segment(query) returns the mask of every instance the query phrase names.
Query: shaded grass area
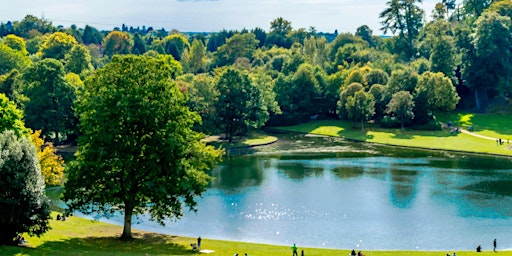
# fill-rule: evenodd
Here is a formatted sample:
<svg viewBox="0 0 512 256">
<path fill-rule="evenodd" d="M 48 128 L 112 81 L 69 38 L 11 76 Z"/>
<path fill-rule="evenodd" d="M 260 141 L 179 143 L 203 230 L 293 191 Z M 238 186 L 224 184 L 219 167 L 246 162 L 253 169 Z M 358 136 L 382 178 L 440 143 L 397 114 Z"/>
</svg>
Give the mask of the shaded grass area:
<svg viewBox="0 0 512 256">
<path fill-rule="evenodd" d="M 368 124 L 363 133 L 359 127 L 352 127 L 352 123 L 348 121 L 336 120 L 319 120 L 293 126 L 279 127 L 276 129 L 287 131 L 316 134 L 330 136 L 336 136 L 343 137 L 347 139 L 377 143 L 400 146 L 424 148 L 429 149 L 437 149 L 458 151 L 505 155 L 512 156 L 512 150 L 507 149 L 507 145 L 496 145 L 495 141 L 488 140 L 461 133 L 457 134 L 452 134 L 449 130 L 435 131 L 424 131 L 408 129 L 402 132 L 400 129 L 385 129 L 373 124 Z M 502 138 L 506 138 L 506 133 L 510 127 L 496 131 L 497 134 L 502 135 Z M 498 120 L 505 124 L 510 121 L 504 116 Z"/>
<path fill-rule="evenodd" d="M 64 221 L 51 220 L 52 230 L 39 238 L 33 237 L 28 238 L 28 246 L 0 246 L 0 255 L 32 256 L 47 255 L 165 255 L 197 255 L 198 253 L 191 250 L 190 243 L 196 243 L 196 238 L 182 237 L 138 231 L 134 231 L 135 240 L 129 241 L 122 241 L 118 239 L 122 230 L 120 226 L 99 222 L 77 217 L 71 217 Z M 247 253 L 251 256 L 264 256 L 287 255 L 291 254 L 290 246 L 282 246 L 214 240 L 203 238 L 202 248 L 216 251 L 210 255 L 233 256 L 236 252 L 240 255 Z M 452 251 L 443 252 L 423 251 L 363 251 L 368 256 L 397 256 L 416 255 L 420 256 L 453 254 Z M 306 255 L 322 255 L 329 256 L 349 254 L 349 250 L 344 250 L 309 248 L 301 248 L 299 244 L 299 250 L 304 250 Z M 497 255 L 493 252 L 456 252 L 460 255 Z M 512 251 L 502 251 L 498 255 L 512 255 Z M 54 219 L 57 213 L 53 213 Z"/>
</svg>

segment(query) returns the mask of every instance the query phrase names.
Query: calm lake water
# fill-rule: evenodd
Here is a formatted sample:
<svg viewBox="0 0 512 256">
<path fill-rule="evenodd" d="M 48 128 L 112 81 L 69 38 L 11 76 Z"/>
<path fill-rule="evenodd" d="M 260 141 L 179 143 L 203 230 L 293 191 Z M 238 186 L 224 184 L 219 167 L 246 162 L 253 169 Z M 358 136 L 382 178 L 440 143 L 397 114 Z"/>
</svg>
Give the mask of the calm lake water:
<svg viewBox="0 0 512 256">
<path fill-rule="evenodd" d="M 433 151 L 424 151 L 349 142 L 331 138 L 292 136 L 282 139 L 276 144 L 264 147 L 250 155 L 227 158 L 211 175 L 215 178 L 215 182 L 199 201 L 198 213 L 187 212 L 183 218 L 162 227 L 141 217 L 134 226 L 139 229 L 186 236 L 289 245 L 295 242 L 299 246 L 371 250 L 375 249 L 438 250 L 472 250 L 481 243 L 483 250 L 492 249 L 492 241 L 497 237 L 498 249 L 512 249 L 512 158 L 488 157 Z M 122 225 L 122 218 L 114 218 L 109 221 Z"/>
</svg>

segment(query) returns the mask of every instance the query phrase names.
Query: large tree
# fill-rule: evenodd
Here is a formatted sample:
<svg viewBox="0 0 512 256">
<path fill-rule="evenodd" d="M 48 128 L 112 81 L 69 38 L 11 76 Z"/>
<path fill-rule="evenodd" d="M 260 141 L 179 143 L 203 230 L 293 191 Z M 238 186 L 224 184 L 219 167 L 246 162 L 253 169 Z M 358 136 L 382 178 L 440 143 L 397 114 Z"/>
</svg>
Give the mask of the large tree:
<svg viewBox="0 0 512 256">
<path fill-rule="evenodd" d="M 454 77 L 456 67 L 456 63 L 455 58 L 456 50 L 453 42 L 453 38 L 450 36 L 442 36 L 437 38 L 437 39 L 434 43 L 430 57 L 430 61 L 431 65 L 430 70 L 433 72 L 441 72 L 445 75 L 450 78 Z"/>
<path fill-rule="evenodd" d="M 179 77 L 179 83 L 186 91 L 189 99 L 187 103 L 191 110 L 198 113 L 202 119 L 202 123 L 195 124 L 194 130 L 204 132 L 210 134 L 220 132 L 216 124 L 218 117 L 215 110 L 215 102 L 217 102 L 218 94 L 216 87 L 214 78 L 208 74 L 204 73 L 196 75 L 188 74 Z"/>
<path fill-rule="evenodd" d="M 417 3 L 422 3 L 422 0 L 388 0 L 386 9 L 380 13 L 379 17 L 384 20 L 380 23 L 384 26 L 380 29 L 386 34 L 390 30 L 393 34 L 398 32 L 399 38 L 406 41 L 407 49 L 404 49 L 409 58 L 414 56 L 414 47 L 413 42 L 423 25 L 424 10 L 419 7 Z"/>
<path fill-rule="evenodd" d="M 162 61 L 152 57 L 127 55 L 129 56 L 117 56 L 93 77 L 86 81 L 86 85 L 78 100 L 77 107 L 82 135 L 79 140 L 79 146 L 76 163 L 69 168 L 69 174 L 64 197 L 71 211 L 76 210 L 88 214 L 95 213 L 109 217 L 115 211 L 124 212 L 124 226 L 121 239 L 132 239 L 131 229 L 133 215 L 149 214 L 153 220 L 164 226 L 165 219 L 178 219 L 182 216 L 184 207 L 196 210 L 196 200 L 205 190 L 210 178 L 204 171 L 213 167 L 219 159 L 220 152 L 201 142 L 202 135 L 192 130 L 193 123 L 200 121 L 200 117 L 186 106 L 186 97 L 171 79 L 171 67 Z"/>
<path fill-rule="evenodd" d="M 454 110 L 460 99 L 450 79 L 440 72 L 435 73 L 431 72 L 426 72 L 420 76 L 415 92 L 417 94 L 425 93 L 427 98 L 428 110 L 434 113 L 437 111 L 450 111 Z"/>
<path fill-rule="evenodd" d="M 24 38 L 32 38 L 35 36 L 51 33 L 58 29 L 52 25 L 51 21 L 45 19 L 41 19 L 36 17 L 32 15 L 27 15 L 18 23 L 15 22 L 14 26 L 15 34 Z"/>
<path fill-rule="evenodd" d="M 55 32 L 46 38 L 46 39 L 39 49 L 39 53 L 42 58 L 52 58 L 60 60 L 64 60 L 65 56 L 71 49 L 74 45 L 78 44 L 77 40 L 72 36 L 68 34 L 61 32 Z"/>
<path fill-rule="evenodd" d="M 344 86 L 339 95 L 339 99 L 337 102 L 337 112 L 338 116 L 342 119 L 346 119 L 349 117 L 346 105 L 347 105 L 348 101 L 349 98 L 354 96 L 356 92 L 360 91 L 364 91 L 364 88 L 362 84 L 358 83 L 353 83 L 347 86 Z"/>
<path fill-rule="evenodd" d="M 491 5 L 494 1 L 495 0 L 463 0 L 463 9 L 465 14 L 474 21 L 476 19 Z"/>
<path fill-rule="evenodd" d="M 62 157 L 58 155 L 56 149 L 52 143 L 45 143 L 44 139 L 41 135 L 41 131 L 35 131 L 30 134 L 30 138 L 32 142 L 36 148 L 36 152 L 38 157 L 42 175 L 43 175 L 45 184 L 47 185 L 54 186 L 61 185 L 63 180 L 64 174 L 64 161 Z"/>
<path fill-rule="evenodd" d="M 16 236 L 26 232 L 30 235 L 35 235 L 39 236 L 49 230 L 50 208 L 49 201 L 45 194 L 45 187 L 38 161 L 35 148 L 27 136 L 16 136 L 12 130 L 0 132 L 0 225 L 3 229 L 0 233 L 0 244 L 16 244 Z"/>
<path fill-rule="evenodd" d="M 400 91 L 393 94 L 389 103 L 388 103 L 386 112 L 391 114 L 395 114 L 398 119 L 399 119 L 401 123 L 401 128 L 403 132 L 404 129 L 404 123 L 408 120 L 414 118 L 413 107 L 414 109 L 414 104 L 413 97 L 411 93 L 407 91 Z"/>
<path fill-rule="evenodd" d="M 131 46 L 131 41 L 129 37 L 128 33 L 119 31 L 111 31 L 104 39 L 103 44 L 104 50 L 104 54 L 110 57 L 111 57 L 115 54 L 127 54 L 130 52 Z"/>
<path fill-rule="evenodd" d="M 31 62 L 30 58 L 21 52 L 14 49 L 5 44 L 0 43 L 0 76 L 8 73 L 15 69 L 21 70 L 30 64 Z"/>
<path fill-rule="evenodd" d="M 247 126 L 251 121 L 256 121 L 256 116 L 253 114 L 261 108 L 261 94 L 257 87 L 253 86 L 249 77 L 249 76 L 236 69 L 227 69 L 219 78 L 216 86 L 219 93 L 219 96 L 215 105 L 221 126 L 224 130 L 227 138 L 229 142 L 232 142 L 233 136 L 237 133 L 245 133 Z"/>
<path fill-rule="evenodd" d="M 9 34 L 1 39 L 1 43 L 6 45 L 15 50 L 18 51 L 24 55 L 28 55 L 28 52 L 26 48 L 26 44 L 23 38 L 17 36 L 12 34 Z"/>
<path fill-rule="evenodd" d="M 182 61 L 187 66 L 183 65 L 186 72 L 194 73 L 195 74 L 205 72 L 206 70 L 207 59 L 206 48 L 201 40 L 194 39 L 191 46 L 189 51 L 185 51 Z"/>
<path fill-rule="evenodd" d="M 287 20 L 281 17 L 278 17 L 272 21 L 270 27 L 270 31 L 265 39 L 265 43 L 269 48 L 275 45 L 276 47 L 290 48 L 293 43 L 293 41 L 291 38 L 287 37 L 289 33 L 291 33 L 293 29 L 290 21 Z"/>
<path fill-rule="evenodd" d="M 66 134 L 76 126 L 76 119 L 74 118 L 73 105 L 75 98 L 75 89 L 65 79 L 64 67 L 60 61 L 52 58 L 48 58 L 37 62 L 33 65 L 24 70 L 23 78 L 22 93 L 28 98 L 24 104 L 24 109 L 27 126 L 35 130 L 42 130 L 42 134 L 46 136 L 54 135 L 58 142 L 61 134 Z"/>
<path fill-rule="evenodd" d="M 224 66 L 233 64 L 237 59 L 242 58 L 247 58 L 250 60 L 252 59 L 252 55 L 256 49 L 258 42 L 254 34 L 250 33 L 244 34 L 237 34 L 230 38 L 226 40 L 226 43 L 218 48 L 215 54 L 215 62 L 217 66 Z"/>
<path fill-rule="evenodd" d="M 369 92 L 369 93 L 373 95 L 375 102 L 375 113 L 374 118 L 376 122 L 381 122 L 379 121 L 383 118 L 386 108 L 386 106 L 389 101 L 390 96 L 386 86 L 379 84 L 375 84 L 370 87 Z"/>
<path fill-rule="evenodd" d="M 389 89 L 391 94 L 403 90 L 408 91 L 412 93 L 416 87 L 419 77 L 417 73 L 411 68 L 407 68 L 403 69 L 399 69 L 393 70 L 389 79 L 388 84 Z"/>
<path fill-rule="evenodd" d="M 26 128 L 24 123 L 22 119 L 23 117 L 23 112 L 16 107 L 15 103 L 11 101 L 7 98 L 5 94 L 0 93 L 0 132 L 7 130 L 12 130 L 18 136 L 23 136 L 21 135 L 28 136 L 29 134 L 29 129 Z"/>
<path fill-rule="evenodd" d="M 186 38 L 183 35 L 179 34 L 172 34 L 162 39 L 161 43 L 165 54 L 171 54 L 174 58 L 176 60 L 180 61 L 184 52 L 190 48 L 190 44 Z"/>
<path fill-rule="evenodd" d="M 286 77 L 288 78 L 281 80 L 279 77 L 276 81 L 275 92 L 276 90 L 276 98 L 278 101 L 282 111 L 286 113 L 300 118 L 307 117 L 312 114 L 318 113 L 320 109 L 319 105 L 314 104 L 314 99 L 320 96 L 320 88 L 314 74 L 313 68 L 310 64 L 304 63 L 299 66 L 297 71 L 291 76 Z"/>
<path fill-rule="evenodd" d="M 349 119 L 355 121 L 360 120 L 361 126 L 361 130 L 364 131 L 364 122 L 371 118 L 375 113 L 375 101 L 373 95 L 367 92 L 361 90 L 356 92 L 353 96 L 348 96 L 347 102 L 345 106 L 347 110 Z"/>
<path fill-rule="evenodd" d="M 476 28 L 469 44 L 464 45 L 463 74 L 467 86 L 474 92 L 476 107 L 479 111 L 486 108 L 488 104 L 488 92 L 491 90 L 498 90 L 501 83 L 509 83 L 509 74 L 512 60 L 511 55 L 512 44 L 511 19 L 493 12 L 486 12 L 475 22 Z"/>
<path fill-rule="evenodd" d="M 65 70 L 68 72 L 72 72 L 79 75 L 85 72 L 93 70 L 91 59 L 92 59 L 88 48 L 83 45 L 77 44 L 72 47 L 69 53 L 65 55 Z"/>
<path fill-rule="evenodd" d="M 100 32 L 95 28 L 88 25 L 86 25 L 84 29 L 83 35 L 82 38 L 83 43 L 87 45 L 92 44 L 99 45 L 102 43 L 103 39 L 101 32 Z"/>
</svg>

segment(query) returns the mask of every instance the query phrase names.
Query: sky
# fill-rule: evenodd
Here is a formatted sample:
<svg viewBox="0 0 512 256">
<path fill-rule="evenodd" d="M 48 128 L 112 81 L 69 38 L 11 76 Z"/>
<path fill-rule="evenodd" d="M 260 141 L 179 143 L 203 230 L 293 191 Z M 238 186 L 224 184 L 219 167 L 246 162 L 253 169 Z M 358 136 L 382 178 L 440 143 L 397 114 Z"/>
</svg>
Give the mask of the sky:
<svg viewBox="0 0 512 256">
<path fill-rule="evenodd" d="M 349 32 L 354 33 L 359 26 L 366 25 L 372 29 L 374 35 L 382 35 L 379 14 L 385 7 L 386 0 L 144 0 L 17 0 L 3 2 L 0 7 L 0 22 L 15 21 L 20 21 L 29 14 L 52 21 L 53 26 L 61 25 L 68 27 L 74 23 L 81 29 L 87 24 L 102 30 L 111 30 L 124 24 L 135 27 L 140 26 L 152 27 L 156 29 L 164 28 L 168 30 L 175 29 L 182 32 L 215 32 L 223 29 L 230 30 L 252 29 L 258 27 L 268 32 L 270 28 L 270 22 L 279 16 L 291 22 L 293 29 L 315 27 L 318 32 Z M 438 0 L 424 0 L 420 5 L 425 11 L 427 19 L 431 16 L 431 11 Z"/>
</svg>

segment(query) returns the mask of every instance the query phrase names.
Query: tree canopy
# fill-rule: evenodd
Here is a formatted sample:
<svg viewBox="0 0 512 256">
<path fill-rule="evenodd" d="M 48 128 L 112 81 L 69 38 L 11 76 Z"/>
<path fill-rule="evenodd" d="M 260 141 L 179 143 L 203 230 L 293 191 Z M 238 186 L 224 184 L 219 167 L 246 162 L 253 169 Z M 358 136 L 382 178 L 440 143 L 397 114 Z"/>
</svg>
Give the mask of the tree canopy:
<svg viewBox="0 0 512 256">
<path fill-rule="evenodd" d="M 45 187 L 44 182 L 38 162 L 35 148 L 27 136 L 16 136 L 12 130 L 0 132 L 0 177 L 0 225 L 3 229 L 0 233 L 0 244 L 16 245 L 15 237 L 19 234 L 27 233 L 30 235 L 41 235 L 49 230 L 50 208 L 49 201 L 45 194 Z"/>
<path fill-rule="evenodd" d="M 131 227 L 133 215 L 149 214 L 153 220 L 163 225 L 165 219 L 176 219 L 182 216 L 184 206 L 194 210 L 197 204 L 196 199 L 205 190 L 210 178 L 204 171 L 212 167 L 219 159 L 220 152 L 201 142 L 202 135 L 192 130 L 193 124 L 201 119 L 186 106 L 186 97 L 171 79 L 171 67 L 161 60 L 152 57 L 128 55 L 114 57 L 110 63 L 98 71 L 95 76 L 87 80 L 84 89 L 80 94 L 76 107 L 79 115 L 81 133 L 76 163 L 69 168 L 69 174 L 64 197 L 71 210 L 76 210 L 89 214 L 96 213 L 107 217 L 116 210 L 124 213 L 124 225 L 122 239 L 132 239 Z"/>
</svg>

